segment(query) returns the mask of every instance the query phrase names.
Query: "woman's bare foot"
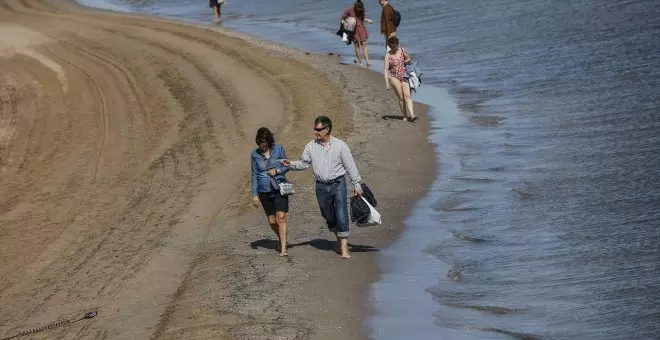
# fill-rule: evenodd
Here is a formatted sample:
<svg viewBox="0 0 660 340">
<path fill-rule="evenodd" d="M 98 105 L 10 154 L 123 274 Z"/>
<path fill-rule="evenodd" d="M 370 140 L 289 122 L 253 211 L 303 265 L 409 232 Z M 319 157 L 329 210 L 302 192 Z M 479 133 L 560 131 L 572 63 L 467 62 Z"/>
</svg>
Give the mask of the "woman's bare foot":
<svg viewBox="0 0 660 340">
<path fill-rule="evenodd" d="M 282 252 L 279 254 L 280 257 L 284 257 L 288 256 L 287 252 Z"/>
<path fill-rule="evenodd" d="M 343 259 L 350 259 L 351 257 L 349 253 L 347 252 L 341 255 L 342 260 Z"/>
</svg>

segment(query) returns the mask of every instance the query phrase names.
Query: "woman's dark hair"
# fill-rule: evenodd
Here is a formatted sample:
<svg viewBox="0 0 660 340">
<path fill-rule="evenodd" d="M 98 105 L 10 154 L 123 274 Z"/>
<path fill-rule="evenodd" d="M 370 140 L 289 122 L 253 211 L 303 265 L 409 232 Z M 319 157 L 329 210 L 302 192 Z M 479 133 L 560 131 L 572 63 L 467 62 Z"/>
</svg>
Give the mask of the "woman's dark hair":
<svg viewBox="0 0 660 340">
<path fill-rule="evenodd" d="M 357 17 L 362 21 L 364 21 L 365 15 L 365 11 L 364 6 L 361 0 L 357 0 L 354 5 L 354 9 Z"/>
<path fill-rule="evenodd" d="M 399 40 L 398 37 L 394 36 L 393 36 L 389 38 L 388 37 L 387 44 L 388 42 L 388 46 L 395 45 L 395 44 L 397 45 L 399 44 Z"/>
<path fill-rule="evenodd" d="M 257 145 L 259 145 L 263 142 L 266 142 L 271 149 L 275 143 L 274 137 L 273 135 L 269 129 L 265 127 L 260 127 L 262 128 L 259 128 L 256 134 L 255 141 Z"/>
</svg>

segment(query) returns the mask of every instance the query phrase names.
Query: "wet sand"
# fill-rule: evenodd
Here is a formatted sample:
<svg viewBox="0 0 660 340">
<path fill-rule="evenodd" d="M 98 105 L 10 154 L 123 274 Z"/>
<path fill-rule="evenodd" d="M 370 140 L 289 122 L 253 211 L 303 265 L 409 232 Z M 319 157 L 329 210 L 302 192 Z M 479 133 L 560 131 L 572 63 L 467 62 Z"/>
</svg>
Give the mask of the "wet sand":
<svg viewBox="0 0 660 340">
<path fill-rule="evenodd" d="M 350 65 L 341 65 L 337 57 L 306 54 L 211 26 L 193 26 L 156 18 L 107 13 L 78 7 L 71 1 L 5 0 L 0 5 L 0 282 L 0 338 L 62 320 L 76 319 L 88 311 L 98 311 L 97 317 L 31 335 L 35 339 L 367 339 L 364 323 L 370 312 L 366 302 L 368 284 L 378 279 L 377 253 L 397 236 L 415 200 L 425 194 L 436 173 L 433 149 L 427 141 L 429 122 L 420 105 L 421 119 L 413 124 L 381 117 L 399 114 L 392 94 L 384 89 L 382 75 Z M 376 194 L 384 225 L 363 228 L 352 226 L 351 247 L 353 259 L 343 260 L 333 251 L 334 237 L 326 230 L 316 204 L 311 171 L 292 173 L 287 177 L 297 185 L 289 217 L 290 256 L 279 258 L 262 210 L 253 208 L 250 201 L 249 153 L 254 147 L 254 134 L 261 125 L 270 127 L 291 158 L 297 158 L 312 135 L 313 118 L 320 114 L 328 114 L 335 122 L 334 134 L 348 142 L 364 179 Z"/>
</svg>

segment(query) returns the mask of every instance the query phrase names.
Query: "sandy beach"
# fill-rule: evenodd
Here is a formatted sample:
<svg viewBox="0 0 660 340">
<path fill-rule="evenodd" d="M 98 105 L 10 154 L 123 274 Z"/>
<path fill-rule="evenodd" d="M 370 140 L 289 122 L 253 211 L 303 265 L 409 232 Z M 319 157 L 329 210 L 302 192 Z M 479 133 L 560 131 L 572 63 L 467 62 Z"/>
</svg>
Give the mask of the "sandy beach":
<svg viewBox="0 0 660 340">
<path fill-rule="evenodd" d="M 429 122 L 422 106 L 417 106 L 421 117 L 415 124 L 382 117 L 400 116 L 392 93 L 385 91 L 382 75 L 351 65 L 343 65 L 337 56 L 314 55 L 265 42 L 214 26 L 189 25 L 151 17 L 110 13 L 78 7 L 72 0 L 5 0 L 0 3 L 0 301 L 0 339 L 55 322 L 80 318 L 87 311 L 98 311 L 98 316 L 20 338 L 31 339 L 367 339 L 369 334 L 363 323 L 371 312 L 368 306 L 368 284 L 378 279 L 377 253 L 398 235 L 415 201 L 425 194 L 435 175 L 434 151 L 427 140 Z M 267 125 L 292 159 L 299 157 L 305 144 L 313 137 L 313 119 L 323 113 L 333 118 L 334 134 L 349 143 L 363 178 L 376 195 L 384 224 L 373 227 L 351 227 L 351 260 L 343 260 L 333 251 L 335 237 L 327 231 L 315 200 L 311 170 L 287 175 L 298 189 L 290 204 L 288 258 L 277 257 L 275 240 L 262 210 L 251 207 L 249 157 L 257 128 Z"/>
</svg>

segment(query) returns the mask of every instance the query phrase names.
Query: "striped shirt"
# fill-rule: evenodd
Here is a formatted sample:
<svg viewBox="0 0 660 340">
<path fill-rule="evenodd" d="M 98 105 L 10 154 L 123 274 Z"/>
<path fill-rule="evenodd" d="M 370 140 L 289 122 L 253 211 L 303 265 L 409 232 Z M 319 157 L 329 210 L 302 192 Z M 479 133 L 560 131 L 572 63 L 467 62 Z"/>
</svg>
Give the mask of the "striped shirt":
<svg viewBox="0 0 660 340">
<path fill-rule="evenodd" d="M 321 182 L 327 182 L 343 176 L 347 173 L 355 189 L 361 190 L 360 184 L 362 180 L 358 172 L 358 170 L 348 145 L 342 140 L 335 137 L 331 136 L 329 140 L 328 145 L 324 146 L 322 141 L 316 139 L 309 142 L 305 147 L 302 156 L 300 160 L 290 162 L 289 167 L 292 170 L 306 170 L 311 163 L 315 179 Z"/>
</svg>

